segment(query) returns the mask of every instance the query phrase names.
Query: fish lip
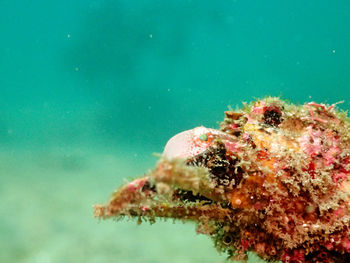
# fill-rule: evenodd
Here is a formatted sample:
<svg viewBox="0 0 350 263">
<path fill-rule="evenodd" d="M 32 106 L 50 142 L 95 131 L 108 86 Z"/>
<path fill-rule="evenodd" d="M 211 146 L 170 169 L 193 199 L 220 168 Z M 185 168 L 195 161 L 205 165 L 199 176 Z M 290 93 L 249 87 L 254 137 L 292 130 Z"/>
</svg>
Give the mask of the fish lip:
<svg viewBox="0 0 350 263">
<path fill-rule="evenodd" d="M 194 142 L 196 135 L 201 134 L 210 133 L 213 129 L 205 128 L 204 126 L 200 126 L 192 129 L 183 131 L 175 135 L 169 139 L 164 148 L 163 153 L 163 157 L 169 159 L 178 158 L 182 158 L 186 159 L 187 158 L 192 157 L 202 152 L 207 149 L 207 145 L 203 144 L 201 145 Z"/>
<path fill-rule="evenodd" d="M 189 165 L 182 159 L 177 158 L 169 160 L 163 158 L 159 162 L 155 170 L 150 172 L 150 174 L 132 181 L 124 185 L 115 192 L 107 205 L 97 205 L 94 207 L 95 211 L 95 217 L 106 219 L 112 217 L 121 217 L 125 216 L 138 217 L 142 217 L 150 219 L 157 217 L 173 218 L 185 216 L 187 207 L 192 214 L 189 219 L 199 221 L 201 216 L 209 213 L 212 218 L 221 220 L 230 214 L 230 209 L 224 203 L 225 197 L 221 192 L 217 192 L 216 186 L 212 183 L 203 176 L 196 177 L 197 174 L 209 173 L 206 168 Z M 187 179 L 177 176 L 182 173 L 190 174 Z M 223 212 L 216 214 L 215 210 Z M 167 211 L 166 215 L 163 211 Z"/>
<path fill-rule="evenodd" d="M 202 153 L 208 149 L 212 146 L 215 139 L 219 138 L 224 141 L 237 141 L 236 137 L 215 129 L 207 128 L 203 126 L 200 126 L 189 130 L 183 131 L 175 135 L 169 139 L 164 148 L 162 156 L 167 159 L 180 158 L 186 159 L 191 158 Z M 203 141 L 200 139 L 201 135 L 205 135 L 209 137 L 207 141 Z"/>
</svg>

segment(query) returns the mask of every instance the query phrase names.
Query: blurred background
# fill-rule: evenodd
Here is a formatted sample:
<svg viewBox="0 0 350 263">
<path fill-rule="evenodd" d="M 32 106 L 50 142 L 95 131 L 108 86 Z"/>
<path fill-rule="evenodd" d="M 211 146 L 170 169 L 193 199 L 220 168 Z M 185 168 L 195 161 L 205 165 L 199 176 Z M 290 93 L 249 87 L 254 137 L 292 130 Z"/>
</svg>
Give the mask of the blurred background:
<svg viewBox="0 0 350 263">
<path fill-rule="evenodd" d="M 350 57 L 350 2 L 346 0 L 331 1 L 321 0 L 270 1 L 250 0 L 180 0 L 172 1 L 150 0 L 87 0 L 33 1 L 0 0 L 0 248 L 0 262 L 44 263 L 49 262 L 149 262 L 186 263 L 225 262 L 225 255 L 218 255 L 209 237 L 196 235 L 194 224 L 174 223 L 170 220 L 152 225 L 144 224 L 137 226 L 135 221 L 116 222 L 112 220 L 99 223 L 92 215 L 94 203 L 106 203 L 114 189 L 128 179 L 141 175 L 153 167 L 157 159 L 151 153 L 161 153 L 168 138 L 180 131 L 202 125 L 213 128 L 217 127 L 229 105 L 240 108 L 242 102 L 269 95 L 278 96 L 295 103 L 310 101 L 332 103 L 345 100 L 340 108 L 349 109 Z M 249 262 L 263 262 L 251 255 Z"/>
</svg>

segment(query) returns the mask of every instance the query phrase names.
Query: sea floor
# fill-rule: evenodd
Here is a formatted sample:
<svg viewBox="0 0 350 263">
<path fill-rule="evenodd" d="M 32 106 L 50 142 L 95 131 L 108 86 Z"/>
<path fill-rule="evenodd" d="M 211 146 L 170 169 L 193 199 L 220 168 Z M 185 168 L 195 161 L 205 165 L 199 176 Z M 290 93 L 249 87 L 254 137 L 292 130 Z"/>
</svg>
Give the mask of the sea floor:
<svg viewBox="0 0 350 263">
<path fill-rule="evenodd" d="M 219 255 L 208 237 L 196 234 L 194 224 L 168 221 L 160 221 L 153 225 L 146 223 L 137 226 L 136 221 L 128 220 L 116 222 L 114 220 L 100 221 L 94 218 L 92 206 L 97 203 L 102 203 L 107 201 L 110 195 L 117 186 L 123 183 L 124 178 L 130 178 L 138 176 L 152 167 L 157 158 L 151 157 L 135 166 L 135 160 L 121 155 L 99 151 L 76 149 L 56 149 L 48 151 L 41 151 L 10 149 L 0 153 L 0 234 L 0 262 L 13 263 L 21 262 L 26 263 L 49 263 L 74 262 L 97 263 L 109 262 L 124 263 L 132 262 L 157 263 L 184 263 L 227 262 L 224 255 Z M 248 262 L 264 262 L 252 255 Z M 145 158 L 135 156 L 139 161 Z"/>
</svg>

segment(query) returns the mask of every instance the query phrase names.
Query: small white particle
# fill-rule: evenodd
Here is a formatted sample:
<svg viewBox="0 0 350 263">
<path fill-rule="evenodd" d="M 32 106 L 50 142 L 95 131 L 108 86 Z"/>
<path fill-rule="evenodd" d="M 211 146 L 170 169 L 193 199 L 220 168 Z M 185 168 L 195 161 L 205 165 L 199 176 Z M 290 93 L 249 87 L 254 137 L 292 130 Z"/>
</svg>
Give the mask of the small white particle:
<svg viewBox="0 0 350 263">
<path fill-rule="evenodd" d="M 336 53 L 336 52 L 335 48 L 333 51 L 332 49 L 332 53 Z"/>
<path fill-rule="evenodd" d="M 68 33 L 67 38 L 70 38 L 72 36 L 69 34 Z"/>
<path fill-rule="evenodd" d="M 75 71 L 79 71 L 79 67 L 77 67 L 76 66 Z"/>
</svg>

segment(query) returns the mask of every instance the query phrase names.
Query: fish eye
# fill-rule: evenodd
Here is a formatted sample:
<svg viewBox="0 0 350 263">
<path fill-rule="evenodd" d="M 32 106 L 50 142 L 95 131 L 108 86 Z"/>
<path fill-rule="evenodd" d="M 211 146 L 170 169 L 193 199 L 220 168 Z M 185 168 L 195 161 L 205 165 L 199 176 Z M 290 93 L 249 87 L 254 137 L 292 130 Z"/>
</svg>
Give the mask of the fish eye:
<svg viewBox="0 0 350 263">
<path fill-rule="evenodd" d="M 230 235 L 225 235 L 223 239 L 223 243 L 226 245 L 230 245 L 232 241 L 232 239 Z"/>
<path fill-rule="evenodd" d="M 283 119 L 282 118 L 282 114 L 281 110 L 277 107 L 269 107 L 269 108 L 265 110 L 263 117 L 264 123 L 269 125 L 272 126 L 276 127 L 281 123 Z"/>
</svg>

